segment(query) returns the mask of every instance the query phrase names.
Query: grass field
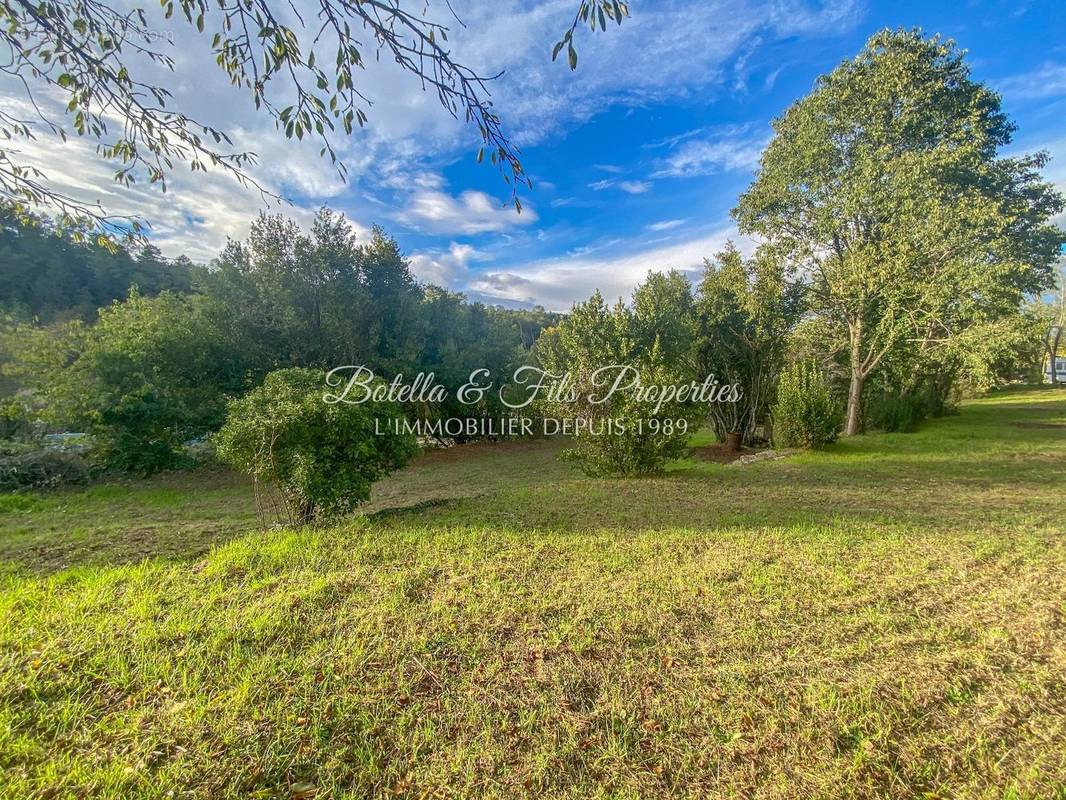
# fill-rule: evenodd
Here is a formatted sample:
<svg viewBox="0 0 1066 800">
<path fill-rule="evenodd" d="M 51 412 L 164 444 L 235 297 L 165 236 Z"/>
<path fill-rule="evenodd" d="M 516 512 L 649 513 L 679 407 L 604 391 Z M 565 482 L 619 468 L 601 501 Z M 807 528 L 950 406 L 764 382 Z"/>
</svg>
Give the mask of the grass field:
<svg viewBox="0 0 1066 800">
<path fill-rule="evenodd" d="M 476 446 L 430 454 L 378 486 L 366 515 L 329 530 L 260 531 L 249 485 L 235 475 L 207 472 L 70 492 L 0 498 L 0 797 L 330 798 L 405 797 L 1066 798 L 1066 392 L 1038 391 L 981 399 L 913 434 L 870 435 L 779 461 L 733 466 L 686 459 L 659 479 L 587 479 L 556 459 L 552 442 Z"/>
</svg>

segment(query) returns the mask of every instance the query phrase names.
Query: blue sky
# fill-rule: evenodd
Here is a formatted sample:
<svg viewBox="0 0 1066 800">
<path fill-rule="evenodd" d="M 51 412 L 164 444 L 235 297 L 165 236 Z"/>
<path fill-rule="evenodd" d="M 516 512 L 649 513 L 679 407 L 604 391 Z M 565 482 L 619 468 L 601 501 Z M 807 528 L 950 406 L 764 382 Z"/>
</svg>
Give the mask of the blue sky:
<svg viewBox="0 0 1066 800">
<path fill-rule="evenodd" d="M 1005 107 L 1020 127 L 1013 150 L 1048 149 L 1055 157 L 1046 175 L 1066 187 L 1066 44 L 1061 3 L 696 2 L 677 0 L 631 0 L 632 18 L 603 34 L 581 36 L 578 71 L 550 61 L 551 49 L 577 1 L 451 0 L 466 25 L 453 35 L 453 55 L 484 71 L 507 70 L 492 91 L 508 132 L 522 145 L 523 161 L 536 186 L 521 193 L 527 211 L 518 215 L 504 204 L 509 192 L 493 168 L 475 163 L 477 132 L 455 122 L 408 77 L 373 65 L 364 78 L 375 101 L 368 128 L 341 146 L 351 179 L 343 182 L 317 156 L 317 147 L 288 144 L 195 58 L 199 43 L 183 41 L 189 31 L 176 28 L 179 61 L 176 94 L 204 117 L 237 132 L 238 141 L 261 154 L 260 177 L 295 203 L 286 211 L 304 221 L 322 203 L 342 210 L 361 231 L 378 222 L 398 239 L 421 279 L 441 283 L 487 301 L 565 309 L 598 287 L 613 297 L 626 294 L 650 269 L 695 269 L 735 233 L 728 212 L 750 180 L 774 117 L 810 90 L 817 76 L 857 53 L 870 34 L 883 27 L 915 26 L 953 38 L 968 51 L 974 75 L 1002 92 Z M 240 237 L 263 202 L 220 175 L 179 177 L 165 200 L 145 188 L 123 197 L 109 184 L 106 168 L 85 168 L 83 152 L 50 142 L 39 157 L 70 190 L 143 211 L 156 225 L 155 236 L 165 251 L 207 260 L 229 236 Z M 441 3 L 430 2 L 431 14 L 448 14 Z"/>
</svg>

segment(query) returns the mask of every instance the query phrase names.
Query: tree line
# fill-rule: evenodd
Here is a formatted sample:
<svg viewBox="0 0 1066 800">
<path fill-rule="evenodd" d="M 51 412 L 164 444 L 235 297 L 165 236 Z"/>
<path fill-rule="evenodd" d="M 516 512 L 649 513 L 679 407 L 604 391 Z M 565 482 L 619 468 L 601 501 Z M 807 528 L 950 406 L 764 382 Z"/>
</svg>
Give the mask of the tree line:
<svg viewBox="0 0 1066 800">
<path fill-rule="evenodd" d="M 632 394 L 600 408 L 556 402 L 537 411 L 587 418 L 708 420 L 718 437 L 751 444 L 774 439 L 812 445 L 871 429 L 910 430 L 926 416 L 947 413 L 963 391 L 988 388 L 1038 362 L 1047 342 L 1047 315 L 1038 298 L 1055 285 L 1054 268 L 1066 236 L 1052 221 L 1064 200 L 1039 174 L 1047 155 L 1001 157 L 1015 130 L 995 93 L 972 79 L 961 51 L 950 41 L 902 30 L 876 33 L 857 57 L 841 64 L 779 118 L 755 179 L 732 212 L 740 230 L 759 242 L 748 254 L 731 245 L 709 259 L 695 285 L 679 273 L 651 273 L 629 301 L 610 305 L 598 292 L 563 317 L 538 310 L 508 310 L 472 302 L 444 288 L 418 284 L 396 242 L 379 228 L 361 242 L 341 216 L 323 208 L 307 233 L 281 216 L 259 216 L 244 242 L 231 242 L 208 267 L 166 260 L 150 249 L 115 253 L 7 219 L 3 243 L 16 256 L 5 305 L 23 320 L 9 320 L 3 355 L 17 391 L 5 411 L 12 429 L 21 418 L 92 430 L 107 466 L 144 472 L 179 462 L 182 443 L 222 425 L 227 399 L 242 396 L 277 370 L 365 364 L 382 375 L 433 371 L 441 384 L 456 388 L 481 366 L 501 376 L 529 359 L 580 382 L 605 362 L 639 364 L 645 382 L 683 383 L 707 377 L 742 387 L 738 401 L 697 409 L 672 402 L 652 407 Z M 570 455 L 598 475 L 656 472 L 686 445 L 682 426 L 633 426 L 629 436 L 579 436 Z M 423 416 L 503 415 L 490 399 L 479 409 L 447 404 L 405 409 L 404 414 Z M 272 383 L 262 409 L 308 385 L 305 374 Z M 66 307 L 54 288 L 66 281 L 77 286 Z M 110 299 L 93 321 L 85 311 L 96 298 Z M 35 280 L 31 261 L 54 271 L 51 279 Z"/>
<path fill-rule="evenodd" d="M 2 349 L 8 396 L 5 411 L 9 433 L 33 419 L 58 428 L 91 431 L 98 443 L 101 462 L 115 469 L 143 472 L 178 465 L 182 459 L 182 444 L 221 426 L 227 400 L 248 392 L 272 371 L 289 367 L 325 369 L 347 364 L 365 364 L 380 375 L 427 371 L 445 386 L 459 386 L 475 368 L 487 367 L 503 375 L 523 360 L 541 331 L 559 318 L 541 308 L 512 310 L 468 301 L 462 294 L 416 281 L 396 241 L 379 228 L 361 242 L 341 215 L 323 208 L 306 233 L 284 216 L 260 215 L 245 242 L 230 242 L 209 266 L 160 259 L 151 265 L 122 251 L 113 255 L 104 248 L 11 220 L 7 234 L 16 243 L 10 251 L 45 253 L 37 262 L 54 265 L 53 280 L 6 284 L 8 314 Z M 62 268 L 67 285 L 76 286 L 64 308 L 51 290 Z M 90 316 L 78 298 L 96 291 L 108 302 Z M 14 260 L 4 262 L 5 272 L 33 274 L 33 265 Z M 414 410 L 423 415 L 459 413 L 447 404 Z M 171 284 L 175 263 L 182 269 L 183 284 Z M 112 266 L 110 272 L 92 269 L 98 262 Z M 97 279 L 106 272 L 109 284 Z"/>
</svg>

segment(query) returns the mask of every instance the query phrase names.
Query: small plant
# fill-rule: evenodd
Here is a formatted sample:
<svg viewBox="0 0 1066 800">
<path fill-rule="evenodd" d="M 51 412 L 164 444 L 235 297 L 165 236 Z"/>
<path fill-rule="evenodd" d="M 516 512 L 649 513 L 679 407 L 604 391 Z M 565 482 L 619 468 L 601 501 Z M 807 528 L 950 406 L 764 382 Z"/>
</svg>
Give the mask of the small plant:
<svg viewBox="0 0 1066 800">
<path fill-rule="evenodd" d="M 778 399 L 772 410 L 774 439 L 777 446 L 814 448 L 837 440 L 843 420 L 843 409 L 832 393 L 830 386 L 824 375 L 813 360 L 791 364 L 782 374 L 778 388 Z"/>
<path fill-rule="evenodd" d="M 222 461 L 253 476 L 258 486 L 263 482 L 274 487 L 283 499 L 291 521 L 304 524 L 345 514 L 369 499 L 372 482 L 403 466 L 418 449 L 413 437 L 396 434 L 390 422 L 403 414 L 394 403 L 368 402 L 359 405 L 324 402 L 324 374 L 315 370 L 292 368 L 269 373 L 261 386 L 229 404 L 227 420 L 217 435 L 217 455 Z"/>
</svg>

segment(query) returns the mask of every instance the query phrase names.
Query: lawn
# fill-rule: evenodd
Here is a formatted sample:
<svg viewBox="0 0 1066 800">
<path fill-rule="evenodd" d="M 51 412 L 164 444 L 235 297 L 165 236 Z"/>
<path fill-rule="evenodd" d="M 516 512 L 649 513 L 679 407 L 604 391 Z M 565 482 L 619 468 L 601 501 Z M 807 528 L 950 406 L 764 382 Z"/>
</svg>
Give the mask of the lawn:
<svg viewBox="0 0 1066 800">
<path fill-rule="evenodd" d="M 207 472 L 68 492 L 0 498 L 0 797 L 227 798 L 501 797 L 1066 798 L 1066 392 L 1008 393 L 966 404 L 958 416 L 928 422 L 918 433 L 866 436 L 783 460 L 730 466 L 688 458 L 656 480 L 588 479 L 558 460 L 553 442 L 488 444 L 429 454 L 378 486 L 366 514 L 331 529 L 262 531 L 249 484 L 229 473 Z"/>
</svg>

